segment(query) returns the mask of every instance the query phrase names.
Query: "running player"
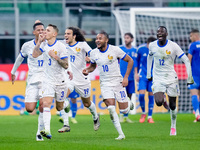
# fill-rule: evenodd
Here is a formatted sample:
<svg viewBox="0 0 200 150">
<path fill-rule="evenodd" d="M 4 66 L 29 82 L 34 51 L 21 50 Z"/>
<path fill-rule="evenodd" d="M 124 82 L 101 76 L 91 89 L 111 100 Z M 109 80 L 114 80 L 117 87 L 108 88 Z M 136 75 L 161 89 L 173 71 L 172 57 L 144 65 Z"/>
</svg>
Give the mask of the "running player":
<svg viewBox="0 0 200 150">
<path fill-rule="evenodd" d="M 90 52 L 90 56 L 91 62 L 89 67 L 83 70 L 83 74 L 86 75 L 91 72 L 95 70 L 97 64 L 100 75 L 100 81 L 101 91 L 103 98 L 103 100 L 107 107 L 109 111 L 110 115 L 110 117 L 113 123 L 119 134 L 119 135 L 116 139 L 116 140 L 120 140 L 125 139 L 125 136 L 122 130 L 119 120 L 119 118 L 115 109 L 115 99 L 118 101 L 119 111 L 125 114 L 129 112 L 129 111 L 133 109 L 133 105 L 127 95 L 125 87 L 128 85 L 128 77 L 131 71 L 133 65 L 133 61 L 130 56 L 129 56 L 117 46 L 109 45 L 108 43 L 109 37 L 107 33 L 103 31 L 98 34 L 96 38 L 96 42 L 97 48 L 93 50 Z M 123 60 L 128 62 L 126 74 L 125 73 L 124 79 L 122 76 L 120 72 L 120 70 L 118 62 L 119 59 L 123 59 Z"/>
<path fill-rule="evenodd" d="M 94 130 L 96 131 L 98 130 L 100 126 L 99 117 L 97 113 L 95 104 L 91 101 L 90 102 L 91 86 L 91 82 L 88 76 L 82 74 L 82 70 L 86 67 L 86 63 L 85 59 L 87 54 L 91 49 L 89 45 L 85 42 L 85 39 L 80 29 L 75 27 L 68 27 L 65 32 L 65 38 L 67 45 L 67 53 L 68 51 L 70 69 L 73 74 L 73 78 L 68 84 L 68 91 L 67 98 L 69 94 L 75 90 L 80 96 L 82 100 L 84 106 L 88 108 L 90 111 L 93 117 L 94 125 Z M 66 129 L 64 125 L 63 128 L 59 129 L 59 132 L 67 132 L 67 127 Z"/>
<path fill-rule="evenodd" d="M 165 91 L 169 98 L 169 103 L 171 118 L 171 126 L 170 135 L 175 135 L 177 134 L 176 129 L 176 121 L 177 113 L 176 104 L 176 100 L 180 92 L 179 89 L 178 78 L 174 68 L 174 62 L 176 57 L 177 57 L 182 60 L 185 64 L 187 69 L 188 78 L 187 82 L 188 84 L 192 84 L 194 83 L 192 75 L 190 62 L 188 58 L 181 49 L 176 43 L 169 40 L 167 38 L 168 35 L 167 28 L 163 26 L 159 26 L 157 30 L 157 40 L 149 44 L 149 54 L 147 60 L 147 79 L 151 80 L 152 76 L 151 77 L 151 72 L 152 62 L 154 58 L 153 71 L 153 82 L 152 89 L 155 99 L 157 106 L 162 106 L 164 102 L 164 100 L 163 93 L 164 95 Z"/>
<path fill-rule="evenodd" d="M 63 109 L 63 104 L 66 97 L 67 91 L 67 87 L 66 80 L 65 75 L 66 77 L 65 71 L 68 67 L 67 51 L 66 50 L 65 45 L 56 39 L 58 34 L 58 30 L 57 26 L 50 24 L 46 27 L 46 31 L 45 35 L 41 34 L 40 33 L 39 38 L 32 55 L 35 59 L 43 53 L 44 63 L 44 77 L 42 85 L 43 107 L 43 117 L 44 125 L 45 129 L 40 132 L 43 136 L 49 139 L 53 138 L 50 132 L 50 125 L 51 115 L 50 108 L 53 100 L 55 97 L 56 103 L 56 109 L 59 111 Z M 39 49 L 42 42 L 46 37 L 48 44 L 45 45 L 43 49 Z"/>
<path fill-rule="evenodd" d="M 24 43 L 22 46 L 20 53 L 17 58 L 15 62 L 11 72 L 12 84 L 14 84 L 15 78 L 16 77 L 15 75 L 16 71 L 23 61 L 26 56 L 28 59 L 28 66 L 29 70 L 28 73 L 26 90 L 25 97 L 25 107 L 28 113 L 29 112 L 30 113 L 34 111 L 36 107 L 38 99 L 40 101 L 39 104 L 39 108 L 40 112 L 38 118 L 38 130 L 36 134 L 36 140 L 39 141 L 43 141 L 43 139 L 40 133 L 41 129 L 42 131 L 44 127 L 43 122 L 43 116 L 42 101 L 41 88 L 43 72 L 43 64 L 44 62 L 43 57 L 42 55 L 37 58 L 33 58 L 32 55 L 33 50 L 37 42 L 38 42 L 39 34 L 42 34 L 44 31 L 44 25 L 38 20 L 36 20 L 34 25 L 33 26 L 33 34 L 35 35 L 35 39 L 32 40 Z"/>
</svg>

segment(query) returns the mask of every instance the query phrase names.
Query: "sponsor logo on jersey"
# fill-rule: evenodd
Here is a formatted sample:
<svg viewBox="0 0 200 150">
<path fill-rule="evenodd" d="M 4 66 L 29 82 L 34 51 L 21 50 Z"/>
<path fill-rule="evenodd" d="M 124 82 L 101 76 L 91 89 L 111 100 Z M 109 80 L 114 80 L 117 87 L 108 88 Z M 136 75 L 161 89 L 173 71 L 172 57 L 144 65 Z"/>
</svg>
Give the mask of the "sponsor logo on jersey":
<svg viewBox="0 0 200 150">
<path fill-rule="evenodd" d="M 169 55 L 171 54 L 171 51 L 166 50 L 166 54 Z"/>
</svg>

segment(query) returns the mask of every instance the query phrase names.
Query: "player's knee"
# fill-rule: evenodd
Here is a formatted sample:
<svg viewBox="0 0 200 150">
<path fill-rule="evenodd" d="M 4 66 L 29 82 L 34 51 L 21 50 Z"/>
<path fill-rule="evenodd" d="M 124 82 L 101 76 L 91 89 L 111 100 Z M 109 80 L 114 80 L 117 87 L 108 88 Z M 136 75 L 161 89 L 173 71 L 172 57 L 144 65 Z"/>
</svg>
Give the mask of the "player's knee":
<svg viewBox="0 0 200 150">
<path fill-rule="evenodd" d="M 33 112 L 35 108 L 26 108 L 26 110 L 28 113 L 32 113 Z"/>
<path fill-rule="evenodd" d="M 83 103 L 85 107 L 89 108 L 91 104 L 92 103 L 86 102 Z"/>
<path fill-rule="evenodd" d="M 35 110 L 36 106 L 36 103 L 25 103 L 25 107 L 27 112 L 31 113 Z"/>
<path fill-rule="evenodd" d="M 163 102 L 162 100 L 158 99 L 155 98 L 156 105 L 158 106 L 162 106 Z"/>
<path fill-rule="evenodd" d="M 176 103 L 170 103 L 169 105 L 171 110 L 175 110 L 176 108 Z"/>
<path fill-rule="evenodd" d="M 57 111 L 61 111 L 63 108 L 63 106 L 57 105 L 56 107 Z"/>
</svg>

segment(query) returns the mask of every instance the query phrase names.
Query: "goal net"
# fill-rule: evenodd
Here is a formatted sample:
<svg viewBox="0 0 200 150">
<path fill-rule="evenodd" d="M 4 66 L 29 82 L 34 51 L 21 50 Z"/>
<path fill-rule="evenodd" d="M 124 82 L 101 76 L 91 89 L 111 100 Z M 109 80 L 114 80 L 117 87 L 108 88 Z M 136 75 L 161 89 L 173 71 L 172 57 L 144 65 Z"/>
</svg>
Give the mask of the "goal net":
<svg viewBox="0 0 200 150">
<path fill-rule="evenodd" d="M 124 44 L 123 37 L 124 33 L 131 32 L 134 36 L 134 40 L 133 45 L 138 46 L 146 42 L 147 38 L 150 36 L 156 37 L 156 32 L 158 27 L 162 25 L 167 27 L 168 31 L 168 39 L 172 40 L 179 44 L 179 45 L 187 55 L 188 49 L 190 43 L 189 34 L 192 29 L 200 29 L 200 8 L 132 8 L 126 11 L 119 10 L 113 11 L 119 25 L 121 37 Z M 187 87 L 187 75 L 185 66 L 180 60 L 176 59 L 175 64 L 175 69 L 177 73 L 179 78 L 180 94 L 178 101 L 178 108 L 179 112 L 192 112 L 193 110 L 191 102 L 191 98 L 190 93 Z M 154 112 L 165 112 L 164 108 L 157 110 L 157 107 L 156 110 L 154 108 Z M 137 108 L 139 104 L 137 101 Z"/>
</svg>

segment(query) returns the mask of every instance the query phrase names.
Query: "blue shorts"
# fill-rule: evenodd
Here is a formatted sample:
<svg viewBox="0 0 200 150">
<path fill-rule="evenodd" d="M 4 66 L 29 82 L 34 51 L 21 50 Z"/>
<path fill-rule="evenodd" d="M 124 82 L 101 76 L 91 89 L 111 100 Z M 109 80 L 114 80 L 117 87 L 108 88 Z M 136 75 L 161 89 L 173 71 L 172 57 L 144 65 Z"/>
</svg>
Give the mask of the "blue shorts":
<svg viewBox="0 0 200 150">
<path fill-rule="evenodd" d="M 129 80 L 128 82 L 128 86 L 126 88 L 127 94 L 130 94 L 135 93 L 135 84 L 134 80 Z"/>
<path fill-rule="evenodd" d="M 145 90 L 149 92 L 152 92 L 152 87 L 151 89 L 152 85 L 152 81 L 147 80 L 149 79 L 144 78 L 140 78 L 139 80 L 138 91 L 141 90 Z"/>
<path fill-rule="evenodd" d="M 198 76 L 193 76 L 194 82 L 193 84 L 189 85 L 188 84 L 188 89 L 192 90 L 190 89 L 196 89 L 200 90 L 200 77 Z"/>
<path fill-rule="evenodd" d="M 69 94 L 68 98 L 76 98 L 80 97 L 78 93 L 74 90 L 71 94 L 70 92 L 70 96 Z"/>
</svg>

